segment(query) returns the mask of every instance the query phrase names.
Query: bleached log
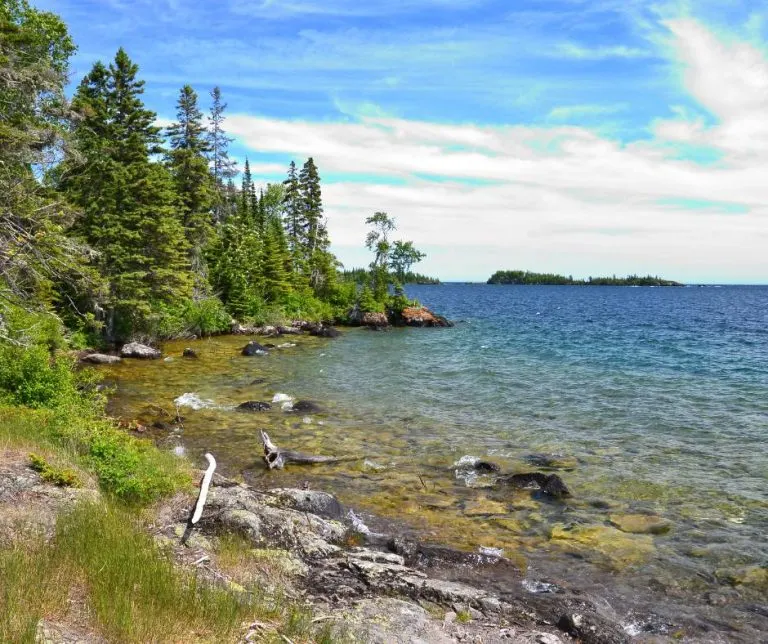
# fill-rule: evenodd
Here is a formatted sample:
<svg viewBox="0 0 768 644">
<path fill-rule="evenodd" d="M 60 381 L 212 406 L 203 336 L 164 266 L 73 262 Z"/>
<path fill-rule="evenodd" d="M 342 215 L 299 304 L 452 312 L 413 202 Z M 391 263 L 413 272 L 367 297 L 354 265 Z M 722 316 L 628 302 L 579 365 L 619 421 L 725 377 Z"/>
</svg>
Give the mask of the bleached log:
<svg viewBox="0 0 768 644">
<path fill-rule="evenodd" d="M 181 543 L 185 544 L 195 524 L 199 522 L 206 502 L 213 475 L 217 465 L 215 459 L 212 454 L 206 453 L 204 456 L 208 463 L 208 467 L 201 481 L 199 494 L 196 503 L 188 521 Z"/>
</svg>

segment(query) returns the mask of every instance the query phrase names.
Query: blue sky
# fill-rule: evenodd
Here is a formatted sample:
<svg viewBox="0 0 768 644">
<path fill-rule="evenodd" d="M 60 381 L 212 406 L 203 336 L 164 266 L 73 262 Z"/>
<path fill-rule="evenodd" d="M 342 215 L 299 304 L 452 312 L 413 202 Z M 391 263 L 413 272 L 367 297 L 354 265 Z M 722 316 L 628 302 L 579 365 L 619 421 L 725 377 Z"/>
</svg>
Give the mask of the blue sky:
<svg viewBox="0 0 768 644">
<path fill-rule="evenodd" d="M 147 83 L 146 102 L 163 119 L 172 119 L 179 86 L 190 82 L 203 96 L 218 83 L 229 105 L 229 130 L 237 139 L 233 149 L 238 158 L 249 157 L 262 182 L 280 180 L 288 161 L 314 155 L 324 179 L 324 195 L 334 249 L 348 266 L 365 263 L 363 218 L 378 209 L 396 216 L 401 234 L 429 252 L 421 269 L 447 279 L 484 279 L 497 268 L 524 268 L 573 274 L 652 272 L 687 281 L 768 282 L 768 7 L 751 1 L 648 2 L 637 0 L 366 0 L 218 0 L 38 0 L 36 6 L 58 12 L 67 22 L 80 48 L 71 67 L 75 84 L 97 59 L 107 60 L 122 45 L 139 65 Z"/>
</svg>

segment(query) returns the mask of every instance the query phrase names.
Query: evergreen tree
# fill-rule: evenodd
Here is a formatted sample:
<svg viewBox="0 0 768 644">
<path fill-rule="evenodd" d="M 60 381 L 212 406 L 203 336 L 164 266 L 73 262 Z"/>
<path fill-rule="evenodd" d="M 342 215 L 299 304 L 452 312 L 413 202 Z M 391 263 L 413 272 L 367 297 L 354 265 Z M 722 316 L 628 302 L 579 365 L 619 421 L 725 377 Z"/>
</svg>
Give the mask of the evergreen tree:
<svg viewBox="0 0 768 644">
<path fill-rule="evenodd" d="M 171 175 L 164 167 L 151 161 L 150 156 L 161 151 L 159 129 L 154 126 L 155 113 L 145 108 L 141 99 L 144 82 L 137 79 L 138 68 L 129 58 L 121 48 L 109 68 L 97 63 L 78 88 L 72 104 L 81 115 L 73 132 L 83 163 L 68 160 L 59 186 L 84 213 L 74 229 L 99 252 L 97 265 L 110 284 L 108 293 L 99 304 L 106 310 L 107 336 L 109 340 L 125 338 L 134 331 L 146 329 L 154 307 L 189 297 L 191 283 L 184 230 L 177 216 L 177 204 Z"/>
<path fill-rule="evenodd" d="M 182 221 L 190 248 L 190 258 L 193 271 L 197 277 L 197 291 L 205 290 L 206 270 L 203 254 L 203 249 L 208 242 L 212 233 L 212 221 L 211 210 L 215 200 L 213 179 L 209 172 L 206 154 L 210 150 L 202 120 L 203 116 L 197 105 L 197 95 L 191 86 L 185 85 L 181 90 L 177 105 L 177 122 L 168 128 L 168 133 L 171 149 L 167 156 L 181 208 Z"/>
<path fill-rule="evenodd" d="M 295 162 L 291 161 L 289 167 L 287 179 L 283 182 L 284 190 L 283 204 L 284 216 L 284 225 L 288 241 L 289 248 L 297 261 L 300 254 L 300 250 L 304 240 L 304 224 L 302 215 L 300 185 Z"/>
<path fill-rule="evenodd" d="M 64 235 L 64 229 L 71 219 L 70 211 L 37 180 L 34 168 L 47 171 L 65 149 L 66 133 L 63 121 L 69 114 L 64 92 L 67 79 L 68 61 L 75 48 L 64 24 L 56 15 L 32 9 L 25 0 L 1 0 L 0 5 L 0 339 L 5 339 L 3 319 L 6 307 L 19 303 L 26 307 L 52 304 L 54 284 L 64 279 L 71 280 L 82 275 L 86 249 Z"/>
<path fill-rule="evenodd" d="M 238 216 L 245 225 L 249 225 L 253 222 L 254 200 L 252 175 L 251 174 L 249 160 L 246 158 L 242 180 L 238 208 Z"/>
<path fill-rule="evenodd" d="M 330 243 L 323 217 L 322 197 L 320 183 L 320 178 L 314 160 L 310 156 L 303 166 L 299 176 L 299 188 L 302 238 L 300 241 L 301 247 L 302 262 L 311 286 L 318 292 L 327 286 L 332 277 L 334 269 L 328 251 Z"/>
<path fill-rule="evenodd" d="M 226 206 L 229 197 L 227 187 L 228 183 L 236 176 L 236 163 L 229 158 L 228 147 L 233 139 L 227 136 L 223 128 L 223 124 L 225 120 L 224 113 L 227 107 L 226 103 L 222 102 L 220 89 L 217 85 L 211 92 L 212 103 L 208 120 L 208 142 L 210 167 L 214 182 L 215 198 L 213 207 L 214 219 L 218 223 L 222 222 L 226 215 L 232 213 L 227 211 Z"/>
</svg>

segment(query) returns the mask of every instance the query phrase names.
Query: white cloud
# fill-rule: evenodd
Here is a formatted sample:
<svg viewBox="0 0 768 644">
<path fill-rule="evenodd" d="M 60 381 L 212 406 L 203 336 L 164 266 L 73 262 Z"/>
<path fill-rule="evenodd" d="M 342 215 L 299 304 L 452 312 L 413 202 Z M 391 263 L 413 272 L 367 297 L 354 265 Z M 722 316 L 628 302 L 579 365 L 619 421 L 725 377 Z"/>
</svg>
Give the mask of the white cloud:
<svg viewBox="0 0 768 644">
<path fill-rule="evenodd" d="M 562 43 L 555 50 L 556 54 L 566 58 L 571 58 L 579 60 L 597 60 L 613 58 L 643 58 L 652 56 L 652 52 L 640 48 L 624 46 L 625 45 L 588 47 L 573 43 Z"/>
<path fill-rule="evenodd" d="M 551 109 L 548 115 L 548 119 L 559 120 L 566 120 L 575 118 L 599 116 L 617 113 L 628 109 L 629 105 L 625 103 L 618 103 L 609 105 L 595 104 L 580 104 L 559 106 Z"/>
<path fill-rule="evenodd" d="M 715 147 L 725 152 L 733 163 L 763 163 L 768 153 L 768 61 L 758 48 L 744 41 L 720 39 L 692 18 L 669 20 L 665 23 L 671 34 L 673 49 L 681 67 L 684 85 L 694 99 L 718 120 L 714 126 L 707 127 L 702 119 L 680 114 L 678 119 L 656 122 L 655 132 L 658 137 Z"/>
</svg>

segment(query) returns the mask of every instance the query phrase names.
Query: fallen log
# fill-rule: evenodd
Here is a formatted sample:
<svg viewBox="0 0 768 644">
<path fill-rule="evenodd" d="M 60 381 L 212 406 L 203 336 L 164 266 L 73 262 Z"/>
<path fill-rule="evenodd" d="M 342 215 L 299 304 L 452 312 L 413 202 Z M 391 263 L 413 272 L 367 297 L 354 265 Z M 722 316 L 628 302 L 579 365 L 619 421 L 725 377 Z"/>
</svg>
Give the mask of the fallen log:
<svg viewBox="0 0 768 644">
<path fill-rule="evenodd" d="M 279 448 L 273 443 L 268 435 L 265 431 L 260 430 L 262 442 L 264 447 L 264 459 L 269 469 L 282 469 L 287 463 L 308 465 L 339 462 L 345 460 L 358 460 L 355 458 L 342 458 L 333 456 L 311 455 L 289 450 L 284 450 Z"/>
</svg>

